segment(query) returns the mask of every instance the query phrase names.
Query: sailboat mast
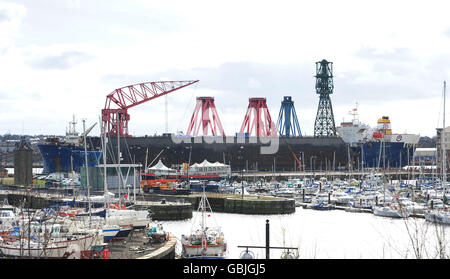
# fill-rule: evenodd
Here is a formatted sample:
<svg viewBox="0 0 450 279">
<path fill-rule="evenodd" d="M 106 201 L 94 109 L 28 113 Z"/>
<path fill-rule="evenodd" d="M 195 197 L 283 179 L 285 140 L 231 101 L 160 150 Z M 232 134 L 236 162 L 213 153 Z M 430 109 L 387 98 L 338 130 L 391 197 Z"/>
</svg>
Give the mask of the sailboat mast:
<svg viewBox="0 0 450 279">
<path fill-rule="evenodd" d="M 206 235 L 206 231 L 205 227 L 206 219 L 205 213 L 206 209 L 206 200 L 205 185 L 203 185 L 203 191 L 201 201 L 200 203 L 202 216 L 201 228 L 202 230 L 202 253 L 203 255 L 206 251 L 206 246 L 207 242 Z"/>
<path fill-rule="evenodd" d="M 119 209 L 121 205 L 121 177 L 120 160 L 120 141 L 119 124 L 119 119 L 120 115 L 121 114 L 117 113 L 117 137 L 118 159 L 118 179 L 119 185 L 118 183 L 119 195 Z"/>
<path fill-rule="evenodd" d="M 90 196 L 89 177 L 88 165 L 87 152 L 86 138 L 85 123 L 85 119 L 83 119 L 83 130 L 84 142 L 85 160 L 86 179 L 87 193 L 88 197 L 88 201 L 89 219 L 89 225 L 91 221 L 91 207 Z"/>
<path fill-rule="evenodd" d="M 446 110 L 445 112 L 446 92 L 446 81 L 444 81 L 443 102 L 443 122 L 442 141 L 442 145 L 441 143 L 442 148 L 442 152 L 443 152 L 442 156 L 443 164 L 442 162 L 442 167 L 443 171 L 442 172 L 443 176 L 442 181 L 444 190 L 444 194 L 445 194 L 446 186 L 446 179 L 447 181 L 446 172 L 446 139 L 445 137 L 446 133 L 445 128 L 446 130 L 445 123 L 445 116 Z"/>
<path fill-rule="evenodd" d="M 75 179 L 75 175 L 73 167 L 73 157 L 72 154 L 70 158 L 71 160 L 71 165 L 72 181 L 72 194 L 74 198 L 76 197 L 75 192 L 75 187 L 74 183 Z"/>
<path fill-rule="evenodd" d="M 103 124 L 102 127 L 102 150 L 103 156 L 104 174 L 104 206 L 106 209 L 107 199 L 107 182 L 106 163 L 106 137 L 105 128 Z M 99 119 L 100 121 L 100 125 L 102 124 L 101 119 Z M 106 123 L 105 124 L 106 126 Z"/>
</svg>

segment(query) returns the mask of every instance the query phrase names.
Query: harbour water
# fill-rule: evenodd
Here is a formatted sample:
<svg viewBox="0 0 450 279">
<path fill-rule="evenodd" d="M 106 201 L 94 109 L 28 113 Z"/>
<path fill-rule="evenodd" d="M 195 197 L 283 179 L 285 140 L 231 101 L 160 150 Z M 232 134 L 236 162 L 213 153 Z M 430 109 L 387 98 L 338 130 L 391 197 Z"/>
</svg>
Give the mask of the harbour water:
<svg viewBox="0 0 450 279">
<path fill-rule="evenodd" d="M 214 213 L 206 222 L 215 221 L 221 226 L 227 240 L 229 259 L 239 259 L 240 255 L 245 249 L 237 246 L 265 246 L 265 228 L 266 220 L 270 220 L 270 246 L 297 247 L 300 259 L 374 259 L 439 258 L 437 235 L 442 235 L 448 249 L 450 242 L 450 226 L 435 225 L 420 218 L 397 219 L 376 216 L 370 213 L 351 213 L 340 210 L 320 211 L 298 207 L 295 213 L 287 215 L 251 215 L 220 213 Z M 170 232 L 180 238 L 182 234 L 188 234 L 192 227 L 192 219 L 187 220 L 162 222 L 165 230 Z M 265 249 L 250 249 L 257 259 L 265 259 Z M 282 251 L 273 249 L 270 253 L 270 259 L 280 258 Z M 181 254 L 181 245 L 178 241 L 176 249 L 177 254 Z M 419 246 L 420 256 L 414 253 L 414 249 Z M 412 244 L 412 240 L 419 244 Z"/>
</svg>

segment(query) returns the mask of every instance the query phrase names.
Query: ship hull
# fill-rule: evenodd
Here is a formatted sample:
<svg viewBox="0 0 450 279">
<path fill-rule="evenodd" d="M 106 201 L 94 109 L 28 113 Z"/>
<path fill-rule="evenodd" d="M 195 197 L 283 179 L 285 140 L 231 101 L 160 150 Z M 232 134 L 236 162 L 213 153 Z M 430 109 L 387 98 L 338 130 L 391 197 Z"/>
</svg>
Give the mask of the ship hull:
<svg viewBox="0 0 450 279">
<path fill-rule="evenodd" d="M 43 169 L 42 173 L 49 174 L 47 173 L 64 172 L 68 173 L 72 171 L 80 172 L 81 167 L 85 165 L 85 159 L 84 148 L 72 145 L 54 144 L 39 144 L 38 147 L 43 159 Z M 97 165 L 102 153 L 101 151 L 87 151 L 88 162 L 88 166 L 93 166 Z"/>
<path fill-rule="evenodd" d="M 240 172 L 249 171 L 268 171 L 319 170 L 323 170 L 348 166 L 349 156 L 353 157 L 353 152 L 341 138 L 287 137 L 281 137 L 271 141 L 276 151 L 264 155 L 265 149 L 271 144 L 254 137 L 241 138 L 237 137 L 224 138 L 220 137 L 201 137 L 189 138 L 184 142 L 178 143 L 169 136 L 154 136 L 152 137 L 140 137 L 120 138 L 120 148 L 122 155 L 121 163 L 132 163 L 152 165 L 160 159 L 166 165 L 171 167 L 185 163 L 202 163 L 205 159 L 211 162 L 220 162 L 231 166 L 231 170 Z M 107 147 L 107 163 L 117 163 L 117 138 L 108 138 Z M 93 136 L 90 140 L 96 150 L 101 150 L 101 138 Z M 300 165 L 295 158 L 293 153 L 299 159 Z"/>
<path fill-rule="evenodd" d="M 356 147 L 352 147 L 354 153 L 358 159 L 358 166 L 364 162 L 364 168 L 373 168 L 382 167 L 398 168 L 409 165 L 407 164 L 413 160 L 414 148 L 416 147 L 400 142 L 390 142 L 382 143 L 386 146 L 384 147 L 381 142 L 372 142 L 367 142 L 360 146 Z"/>
</svg>

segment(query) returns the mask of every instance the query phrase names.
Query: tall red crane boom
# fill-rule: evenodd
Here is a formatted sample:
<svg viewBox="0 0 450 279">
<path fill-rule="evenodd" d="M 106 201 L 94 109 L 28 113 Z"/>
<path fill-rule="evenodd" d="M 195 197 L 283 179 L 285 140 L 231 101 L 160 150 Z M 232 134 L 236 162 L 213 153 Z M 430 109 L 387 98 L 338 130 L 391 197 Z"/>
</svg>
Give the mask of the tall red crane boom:
<svg viewBox="0 0 450 279">
<path fill-rule="evenodd" d="M 191 80 L 189 81 L 168 81 L 150 82 L 131 85 L 116 89 L 114 91 L 107 95 L 106 100 L 105 107 L 102 111 L 102 119 L 106 125 L 106 129 L 105 129 L 109 136 L 117 136 L 118 134 L 123 137 L 131 137 L 128 133 L 128 121 L 130 120 L 130 116 L 128 113 L 128 109 L 135 106 L 172 92 L 195 83 L 200 80 Z M 116 109 L 112 107 L 116 105 Z"/>
</svg>

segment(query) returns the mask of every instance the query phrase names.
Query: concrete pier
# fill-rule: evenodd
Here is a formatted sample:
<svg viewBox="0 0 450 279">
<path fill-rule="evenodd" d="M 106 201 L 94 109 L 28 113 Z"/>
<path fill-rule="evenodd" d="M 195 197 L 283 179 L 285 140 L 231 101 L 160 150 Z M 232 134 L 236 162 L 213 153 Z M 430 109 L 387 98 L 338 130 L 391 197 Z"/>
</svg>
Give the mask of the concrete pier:
<svg viewBox="0 0 450 279">
<path fill-rule="evenodd" d="M 246 214 L 290 214 L 295 212 L 295 201 L 291 199 L 262 196 L 247 196 L 233 195 L 224 194 L 208 193 L 207 197 L 213 212 Z M 187 196 L 177 196 L 177 199 L 182 199 L 192 204 L 192 210 L 197 211 L 201 197 L 200 193 Z M 174 198 L 173 196 L 159 196 L 167 199 Z"/>
<path fill-rule="evenodd" d="M 169 234 L 169 240 L 167 241 L 160 247 L 158 249 L 147 254 L 136 258 L 137 259 L 175 259 L 175 249 L 177 241 L 177 239 L 174 234 Z"/>
<path fill-rule="evenodd" d="M 133 207 L 133 208 L 137 209 L 148 208 L 152 214 L 151 216 L 152 220 L 162 221 L 177 220 L 183 220 L 192 218 L 192 205 L 189 203 L 185 203 L 162 201 L 157 202 L 155 201 L 137 201 Z"/>
</svg>

